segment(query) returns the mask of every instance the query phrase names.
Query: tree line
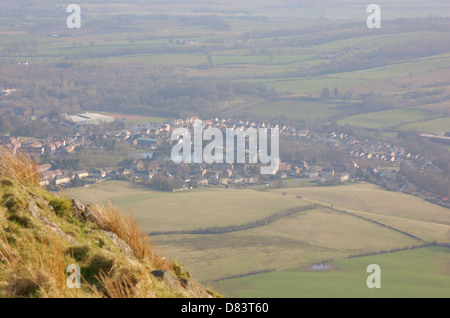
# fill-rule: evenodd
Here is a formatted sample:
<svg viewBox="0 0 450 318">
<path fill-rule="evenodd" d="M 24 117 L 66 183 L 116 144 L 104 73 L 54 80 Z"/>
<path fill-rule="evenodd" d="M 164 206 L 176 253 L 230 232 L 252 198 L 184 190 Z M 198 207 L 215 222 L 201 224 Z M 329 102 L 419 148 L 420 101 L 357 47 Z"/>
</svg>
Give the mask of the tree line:
<svg viewBox="0 0 450 318">
<path fill-rule="evenodd" d="M 0 87 L 12 87 L 21 89 L 10 97 L 14 105 L 34 110 L 39 115 L 52 112 L 75 114 L 84 110 L 99 111 L 125 112 L 133 114 L 168 117 L 186 117 L 202 113 L 208 116 L 213 116 L 216 112 L 217 102 L 229 101 L 239 98 L 256 98 L 269 99 L 275 97 L 279 94 L 275 89 L 259 84 L 242 81 L 238 82 L 216 81 L 212 78 L 188 78 L 182 70 L 175 67 L 118 65 L 99 66 L 69 62 L 61 62 L 54 64 L 30 65 L 25 68 L 11 62 L 2 62 L 0 66 L 2 77 L 0 81 Z"/>
</svg>

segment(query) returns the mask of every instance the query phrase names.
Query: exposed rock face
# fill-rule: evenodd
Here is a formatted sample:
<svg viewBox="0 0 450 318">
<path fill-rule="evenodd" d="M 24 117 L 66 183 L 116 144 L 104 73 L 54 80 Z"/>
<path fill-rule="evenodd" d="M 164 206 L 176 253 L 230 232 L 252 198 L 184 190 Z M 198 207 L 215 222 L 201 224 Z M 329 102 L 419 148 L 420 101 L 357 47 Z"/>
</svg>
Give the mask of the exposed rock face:
<svg viewBox="0 0 450 318">
<path fill-rule="evenodd" d="M 192 294 L 198 297 L 207 298 L 212 298 L 212 296 L 199 284 L 191 280 L 185 279 L 180 279 L 175 276 L 171 271 L 167 270 L 155 270 L 151 272 L 151 274 L 161 280 L 170 288 L 178 292 Z"/>
<path fill-rule="evenodd" d="M 38 218 L 40 217 L 40 212 L 38 207 L 35 203 L 34 201 L 29 201 L 28 204 L 28 210 L 33 217 Z"/>
<path fill-rule="evenodd" d="M 39 220 L 46 225 L 54 232 L 71 243 L 75 245 L 78 245 L 78 242 L 74 240 L 71 236 L 66 233 L 57 225 L 53 222 L 46 218 L 46 217 L 41 216 L 40 215 Z"/>
<path fill-rule="evenodd" d="M 134 254 L 132 250 L 128 244 L 124 241 L 118 237 L 118 235 L 112 232 L 101 230 L 99 231 L 101 232 L 110 238 L 116 246 L 118 246 L 122 253 L 123 253 L 128 257 L 134 257 Z"/>
<path fill-rule="evenodd" d="M 171 271 L 167 270 L 155 270 L 151 272 L 152 275 L 159 279 L 163 281 L 167 287 L 171 289 L 181 293 L 185 291 L 182 285 L 181 286 L 181 282 Z"/>
<path fill-rule="evenodd" d="M 72 210 L 72 214 L 79 220 L 84 223 L 88 221 L 96 222 L 95 215 L 95 210 L 89 205 L 83 203 L 77 200 L 73 199 L 72 202 L 73 207 Z M 117 234 L 109 231 L 101 230 L 99 231 L 109 237 L 114 244 L 129 258 L 135 256 L 132 250 L 128 244 L 123 240 L 119 238 Z"/>
<path fill-rule="evenodd" d="M 58 235 L 71 243 L 78 246 L 78 242 L 71 237 L 71 236 L 66 233 L 56 224 L 47 218 L 41 215 L 39 207 L 36 204 L 32 199 L 28 203 L 28 210 L 33 217 L 39 220 L 51 230 Z"/>
<path fill-rule="evenodd" d="M 72 199 L 73 209 L 72 214 L 78 219 L 83 222 L 92 221 L 94 221 L 94 211 L 91 206 L 90 206 L 79 201 L 74 199 L 73 201 Z"/>
<path fill-rule="evenodd" d="M 193 293 L 191 294 L 197 295 L 202 298 L 212 298 L 212 296 L 199 284 L 198 283 L 191 280 L 183 279 L 181 279 L 181 283 L 182 285 L 188 293 Z"/>
</svg>

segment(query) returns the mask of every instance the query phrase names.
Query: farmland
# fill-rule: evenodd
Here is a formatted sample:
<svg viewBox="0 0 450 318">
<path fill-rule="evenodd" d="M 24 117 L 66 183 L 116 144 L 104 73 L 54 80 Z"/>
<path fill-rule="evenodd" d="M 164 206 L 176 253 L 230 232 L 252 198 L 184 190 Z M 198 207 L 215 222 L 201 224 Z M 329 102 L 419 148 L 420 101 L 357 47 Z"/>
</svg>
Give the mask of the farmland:
<svg viewBox="0 0 450 318">
<path fill-rule="evenodd" d="M 196 277 L 205 282 L 218 279 L 272 270 L 277 272 L 217 282 L 215 286 L 222 286 L 228 296 L 260 296 L 258 289 L 276 278 L 280 293 L 276 292 L 272 286 L 265 291 L 274 291 L 263 296 L 285 296 L 295 287 L 290 284 L 298 279 L 312 286 L 318 275 L 336 275 L 336 284 L 348 279 L 353 281 L 366 273 L 358 274 L 357 269 L 363 263 L 371 264 L 363 258 L 345 260 L 346 257 L 420 246 L 431 242 L 446 243 L 450 242 L 450 222 L 448 210 L 411 196 L 385 191 L 375 186 L 365 183 L 333 187 L 306 187 L 264 191 L 250 190 L 209 190 L 180 193 L 162 193 L 125 182 L 110 181 L 82 189 L 72 189 L 66 194 L 92 202 L 114 201 L 123 211 L 132 210 L 140 224 L 148 232 L 200 229 L 212 229 L 223 226 L 244 224 L 296 206 L 307 206 L 313 203 L 318 206 L 279 219 L 266 225 L 225 233 L 156 235 L 151 238 L 164 254 L 175 257 L 187 267 Z M 422 296 L 432 290 L 436 293 L 443 291 L 439 278 L 443 273 L 431 266 L 422 277 L 413 269 L 418 277 L 414 284 L 418 284 L 432 276 L 433 289 L 424 290 Z M 389 257 L 395 257 L 394 262 L 405 264 L 418 255 L 427 248 L 378 256 L 389 264 Z M 331 259 L 340 270 L 321 273 L 303 271 L 304 266 Z M 436 255 L 439 260 L 440 268 L 448 268 L 450 259 L 443 248 L 433 254 L 433 246 L 426 255 Z M 401 281 L 399 287 L 384 295 L 393 296 L 408 289 Z M 347 289 L 349 297 L 365 286 L 354 288 L 353 282 Z M 307 291 L 302 289 L 289 294 L 294 297 L 306 295 Z M 313 297 L 319 293 L 318 289 L 309 295 Z M 422 260 L 424 266 L 433 260 Z M 336 291 L 336 285 L 327 296 Z M 390 274 L 386 277 L 395 276 L 395 270 Z M 405 260 L 401 255 L 409 255 Z"/>
<path fill-rule="evenodd" d="M 446 133 L 448 129 L 450 126 L 450 118 L 438 118 L 440 119 L 436 119 L 427 121 L 423 121 L 405 125 L 402 125 L 400 128 L 401 130 L 412 131 L 427 132 L 439 134 Z"/>
<path fill-rule="evenodd" d="M 191 193 L 167 193 L 154 191 L 128 183 L 116 181 L 99 184 L 88 189 L 73 189 L 69 193 L 88 202 L 96 202 L 100 197 L 102 202 L 111 201 L 124 210 L 128 208 L 136 212 L 140 224 L 149 232 L 157 231 L 184 230 L 216 226 L 224 226 L 244 223 L 268 216 L 277 212 L 307 204 L 295 198 L 289 198 L 281 202 L 276 200 L 279 195 L 247 190 L 198 190 Z M 242 213 L 243 209 L 247 213 Z"/>
<path fill-rule="evenodd" d="M 450 297 L 449 253 L 448 248 L 432 247 L 414 250 L 336 261 L 331 263 L 337 268 L 327 271 L 319 271 L 313 272 L 303 268 L 293 270 L 263 274 L 228 280 L 215 284 L 216 289 L 223 291 L 231 297 L 272 297 L 295 298 L 338 298 L 342 297 L 367 298 L 421 298 L 425 297 L 442 298 Z M 365 283 L 368 276 L 366 269 L 369 264 L 378 264 L 381 268 L 381 289 L 368 289 Z"/>
<path fill-rule="evenodd" d="M 450 60 L 448 49 L 443 46 L 448 36 L 446 20 L 429 18 L 449 12 L 448 4 L 438 3 L 423 5 L 416 3 L 403 10 L 396 4 L 383 2 L 384 27 L 380 30 L 368 30 L 365 25 L 365 8 L 355 1 L 342 6 L 320 7 L 305 5 L 276 5 L 268 1 L 233 2 L 226 4 L 214 2 L 207 7 L 199 4 L 145 3 L 110 3 L 104 0 L 97 4 L 82 4 L 83 26 L 78 30 L 64 28 L 66 15 L 61 5 L 49 0 L 42 4 L 53 12 L 44 16 L 30 16 L 16 23 L 12 18 L 0 17 L 3 27 L 0 55 L 4 61 L 27 62 L 46 66 L 77 63 L 114 69 L 126 66 L 151 69 L 156 66 L 171 69 L 175 74 L 216 83 L 224 81 L 239 83 L 244 81 L 278 91 L 278 101 L 266 96 L 234 96 L 208 106 L 210 113 L 266 119 L 287 118 L 303 121 L 334 121 L 340 124 L 372 129 L 392 129 L 427 132 L 446 132 L 448 120 L 446 97 L 449 92 L 448 71 Z M 135 97 L 145 92 L 129 92 L 134 115 L 160 120 L 174 115 L 154 105 L 154 101 Z M 379 94 L 389 99 L 389 107 L 380 112 L 376 109 L 365 110 L 362 114 L 355 105 L 360 101 L 362 95 L 371 93 Z M 88 110 L 126 113 L 129 106 L 123 102 L 116 105 L 106 105 Z M 324 88 L 337 89 L 339 95 L 330 100 L 319 98 Z M 416 55 L 411 48 L 426 40 L 431 50 Z M 425 103 L 444 102 L 444 107 L 431 109 L 416 109 Z M 186 99 L 183 108 L 199 101 Z M 422 17 L 416 21 L 407 19 L 417 16 Z M 403 46 L 406 54 L 398 54 Z M 89 102 L 80 100 L 80 107 Z M 297 98 L 309 97 L 306 101 Z"/>
<path fill-rule="evenodd" d="M 339 121 L 338 123 L 344 125 L 352 125 L 360 127 L 375 128 L 392 128 L 392 127 L 405 125 L 429 118 L 432 118 L 436 116 L 435 114 L 423 111 L 418 110 L 404 109 L 398 110 L 393 110 L 370 113 L 348 117 Z"/>
</svg>

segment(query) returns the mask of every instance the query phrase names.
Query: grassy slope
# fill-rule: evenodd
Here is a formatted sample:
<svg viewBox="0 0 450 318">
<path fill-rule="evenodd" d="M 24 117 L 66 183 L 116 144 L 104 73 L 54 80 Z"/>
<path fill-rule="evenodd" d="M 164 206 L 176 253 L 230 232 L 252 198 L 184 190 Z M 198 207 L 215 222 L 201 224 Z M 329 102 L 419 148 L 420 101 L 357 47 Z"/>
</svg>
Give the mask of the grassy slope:
<svg viewBox="0 0 450 318">
<path fill-rule="evenodd" d="M 141 231 L 131 215 L 123 217 L 114 206 L 99 206 L 90 210 L 90 217 L 86 219 L 77 217 L 71 199 L 51 194 L 39 187 L 39 173 L 31 160 L 25 156 L 15 155 L 0 147 L 0 297 L 208 297 L 209 293 L 195 281 L 190 279 L 190 275 L 178 263 L 167 260 L 160 255 Z M 66 285 L 66 270 L 70 264 L 76 264 L 81 268 L 82 280 L 81 289 L 69 289 Z M 155 270 L 167 270 L 174 279 L 175 284 L 168 284 L 150 274 Z M 180 279 L 188 279 L 190 288 L 182 287 Z M 116 235 L 116 244 L 108 235 Z"/>
</svg>

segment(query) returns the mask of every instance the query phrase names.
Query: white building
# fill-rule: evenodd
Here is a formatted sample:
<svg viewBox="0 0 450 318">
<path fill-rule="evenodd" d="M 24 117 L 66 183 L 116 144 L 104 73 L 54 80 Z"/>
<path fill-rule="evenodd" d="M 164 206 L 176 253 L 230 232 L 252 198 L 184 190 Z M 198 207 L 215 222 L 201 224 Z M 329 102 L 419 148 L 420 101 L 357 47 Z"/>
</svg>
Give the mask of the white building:
<svg viewBox="0 0 450 318">
<path fill-rule="evenodd" d="M 68 115 L 68 119 L 78 125 L 95 125 L 105 123 L 109 123 L 114 122 L 115 118 L 96 113 L 84 113 L 84 114 L 69 116 Z"/>
</svg>

